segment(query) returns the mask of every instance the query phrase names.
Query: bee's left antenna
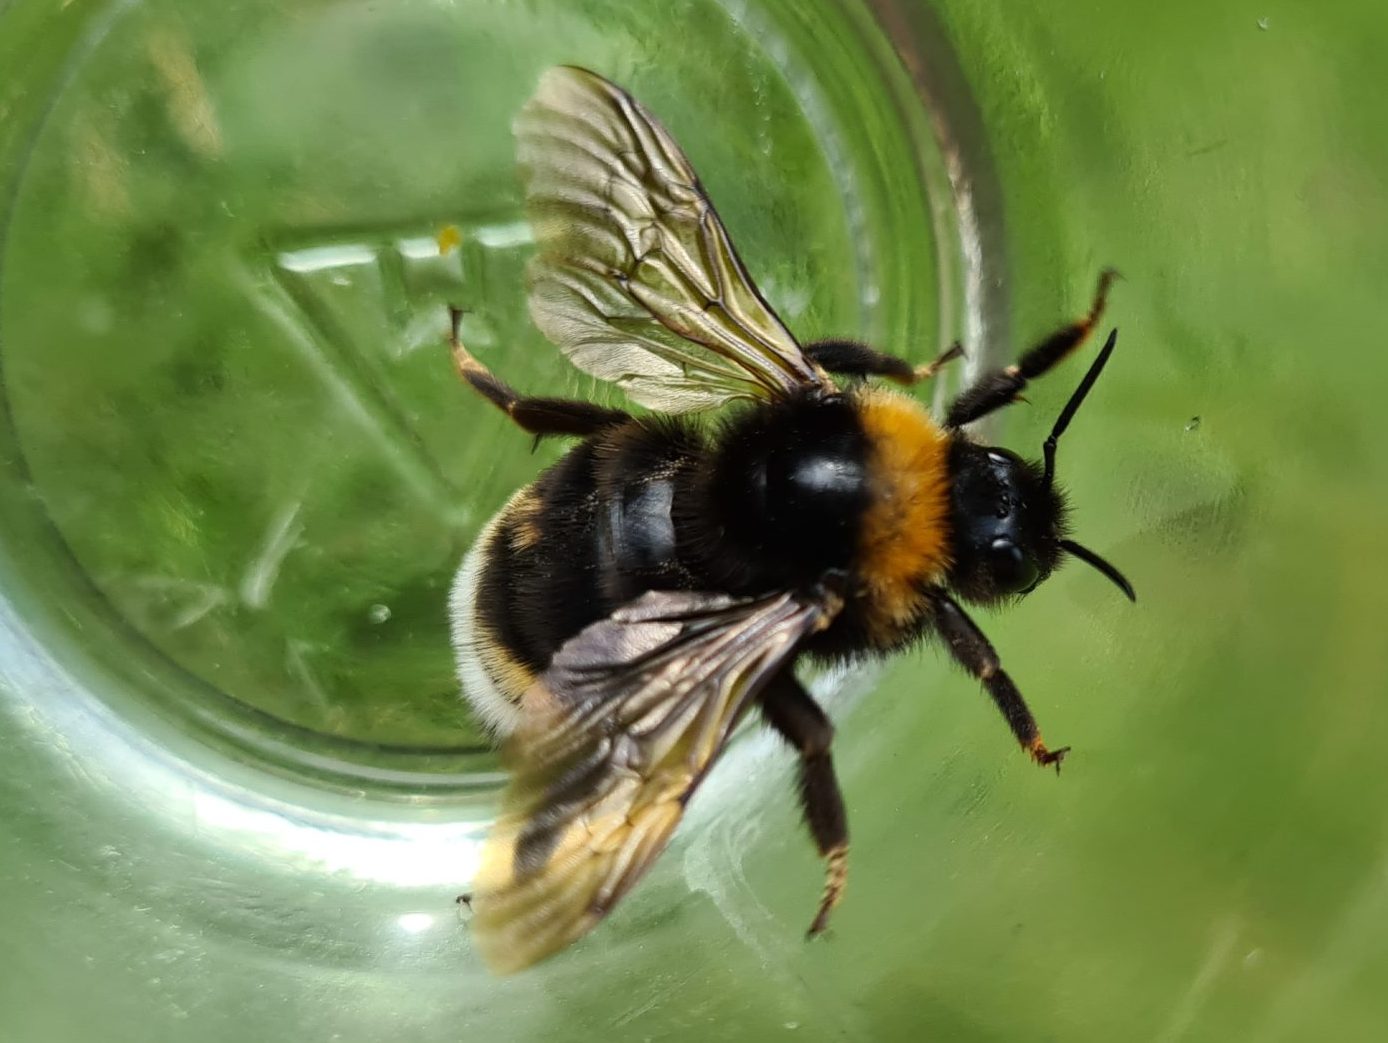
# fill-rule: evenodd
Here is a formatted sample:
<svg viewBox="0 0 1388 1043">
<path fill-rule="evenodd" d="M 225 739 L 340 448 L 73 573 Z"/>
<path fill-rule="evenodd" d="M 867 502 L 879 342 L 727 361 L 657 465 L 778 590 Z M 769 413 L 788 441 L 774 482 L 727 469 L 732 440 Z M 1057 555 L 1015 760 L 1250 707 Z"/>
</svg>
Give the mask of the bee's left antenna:
<svg viewBox="0 0 1388 1043">
<path fill-rule="evenodd" d="M 1102 371 L 1116 345 L 1117 331 L 1116 327 L 1110 333 L 1103 347 L 1061 412 L 1043 446 L 1044 484 L 1048 489 L 1053 485 L 1056 447 L 1059 439 L 1068 426 Z"/>
</svg>

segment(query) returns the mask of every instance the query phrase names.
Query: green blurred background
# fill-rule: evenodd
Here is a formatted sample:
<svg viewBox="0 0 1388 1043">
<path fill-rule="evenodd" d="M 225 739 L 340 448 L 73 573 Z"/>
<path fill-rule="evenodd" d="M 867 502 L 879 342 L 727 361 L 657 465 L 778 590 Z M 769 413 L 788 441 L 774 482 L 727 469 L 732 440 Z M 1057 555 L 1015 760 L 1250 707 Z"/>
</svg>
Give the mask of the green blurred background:
<svg viewBox="0 0 1388 1043">
<path fill-rule="evenodd" d="M 691 0 L 656 7 L 598 0 L 50 4 L 13 0 L 0 11 L 0 931 L 0 1037 L 14 1041 L 508 1039 L 1375 1040 L 1388 1036 L 1388 640 L 1388 445 L 1373 407 L 1388 388 L 1382 296 L 1388 273 L 1383 5 L 1034 3 Z M 560 60 L 588 65 L 631 87 L 685 144 L 757 280 L 799 336 L 857 335 L 918 360 L 964 335 L 975 359 L 1003 358 L 1083 307 L 1101 266 L 1123 270 L 1108 317 L 1122 329 L 1118 353 L 1060 454 L 1081 538 L 1125 568 L 1141 595 L 1134 608 L 1087 570 L 1068 570 L 987 627 L 1053 742 L 1075 747 L 1060 780 L 1029 767 L 976 687 L 927 651 L 817 685 L 839 723 L 837 758 L 854 832 L 853 876 L 830 939 L 804 944 L 820 871 L 795 818 L 790 757 L 763 734 L 736 743 L 650 880 L 588 941 L 526 976 L 499 982 L 482 971 L 450 900 L 468 884 L 497 769 L 457 699 L 443 608 L 452 569 L 487 516 L 560 450 L 530 444 L 455 385 L 441 342 L 448 301 L 468 308 L 468 343 L 517 387 L 612 400 L 547 347 L 525 318 L 521 271 L 528 247 L 508 125 L 542 69 Z M 1079 366 L 1040 386 L 989 434 L 1034 454 Z M 463 230 L 463 249 L 441 259 L 433 237 L 449 222 Z"/>
</svg>

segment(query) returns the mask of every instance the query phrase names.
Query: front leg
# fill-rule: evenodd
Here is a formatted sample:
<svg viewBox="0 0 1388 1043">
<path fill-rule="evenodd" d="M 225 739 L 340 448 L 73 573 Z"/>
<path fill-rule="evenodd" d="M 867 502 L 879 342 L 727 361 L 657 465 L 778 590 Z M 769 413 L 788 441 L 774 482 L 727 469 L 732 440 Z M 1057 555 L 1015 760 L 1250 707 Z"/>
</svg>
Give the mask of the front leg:
<svg viewBox="0 0 1388 1043">
<path fill-rule="evenodd" d="M 831 722 L 795 677 L 790 667 L 786 667 L 761 691 L 760 702 L 764 718 L 801 756 L 799 794 L 803 815 L 821 856 L 826 860 L 826 881 L 820 905 L 807 934 L 812 937 L 825 929 L 830 914 L 841 898 L 846 882 L 848 846 L 848 831 L 845 807 L 833 768 L 830 748 L 834 732 Z"/>
<path fill-rule="evenodd" d="M 939 588 L 929 593 L 935 627 L 958 664 L 981 681 L 1025 751 L 1040 765 L 1054 765 L 1058 774 L 1061 762 L 1071 748 L 1065 747 L 1052 751 L 1048 749 L 1042 739 L 1035 719 L 1012 680 L 1002 668 L 996 651 L 983 633 L 957 602 Z"/>
<path fill-rule="evenodd" d="M 1111 284 L 1119 276 L 1114 269 L 1105 269 L 1101 274 L 1089 311 L 1085 316 L 1064 326 L 1024 353 L 1016 364 L 982 374 L 951 403 L 946 415 L 946 426 L 953 429 L 964 426 L 1017 400 L 1029 382 L 1043 375 L 1083 344 L 1103 314 Z"/>
</svg>

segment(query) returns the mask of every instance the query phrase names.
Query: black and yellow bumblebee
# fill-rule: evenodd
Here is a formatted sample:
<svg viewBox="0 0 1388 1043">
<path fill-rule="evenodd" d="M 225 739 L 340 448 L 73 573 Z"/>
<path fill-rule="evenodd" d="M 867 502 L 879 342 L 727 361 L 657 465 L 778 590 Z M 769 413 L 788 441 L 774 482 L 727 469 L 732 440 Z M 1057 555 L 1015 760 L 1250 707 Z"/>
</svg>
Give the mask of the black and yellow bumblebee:
<svg viewBox="0 0 1388 1043">
<path fill-rule="evenodd" d="M 666 130 L 629 94 L 592 72 L 564 66 L 548 71 L 514 125 L 538 248 L 528 273 L 531 315 L 539 328 L 580 370 L 614 383 L 651 413 L 636 414 L 579 401 L 521 396 L 491 374 L 461 343 L 453 313 L 452 356 L 461 377 L 531 435 L 581 438 L 565 456 L 512 498 L 484 528 L 458 573 L 449 610 L 466 698 L 507 747 L 512 776 L 472 894 L 474 936 L 490 965 L 502 972 L 521 969 L 573 942 L 600 921 L 662 852 L 697 787 L 752 706 L 800 755 L 799 800 L 828 877 L 810 934 L 821 932 L 845 885 L 848 821 L 831 760 L 832 724 L 795 676 L 796 660 L 842 661 L 886 654 L 931 635 L 988 691 L 1024 750 L 1039 764 L 1058 766 L 1067 749 L 1051 749 L 991 644 L 960 603 L 990 606 L 1033 590 L 1069 556 L 1087 562 L 1134 596 L 1116 568 L 1067 538 L 1065 501 L 1054 481 L 1055 446 L 1114 349 L 1113 333 L 1057 420 L 1039 464 L 970 438 L 965 426 L 1006 405 L 1082 343 L 1100 318 L 1113 274 L 1104 272 L 1088 313 L 1045 339 L 1007 368 L 984 373 L 953 401 L 940 425 L 910 396 L 866 381 L 875 376 L 906 386 L 932 376 L 957 348 L 920 367 L 847 339 L 798 344 L 753 284 L 688 160 Z M 685 416 L 736 402 L 727 414 L 704 424 Z"/>
</svg>

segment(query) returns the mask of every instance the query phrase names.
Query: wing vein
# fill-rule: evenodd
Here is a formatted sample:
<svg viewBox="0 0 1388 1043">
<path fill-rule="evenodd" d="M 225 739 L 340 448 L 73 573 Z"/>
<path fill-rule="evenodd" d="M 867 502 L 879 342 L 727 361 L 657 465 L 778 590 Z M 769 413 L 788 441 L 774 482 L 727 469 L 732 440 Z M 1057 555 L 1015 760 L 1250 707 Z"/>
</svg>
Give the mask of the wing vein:
<svg viewBox="0 0 1388 1043">
<path fill-rule="evenodd" d="M 522 700 L 522 723 L 510 753 L 515 771 L 503 803 L 504 812 L 486 846 L 474 897 L 476 938 L 489 961 L 500 970 L 520 969 L 586 933 L 637 881 L 668 842 L 688 802 L 764 684 L 790 660 L 800 640 L 831 618 L 838 605 L 783 593 L 756 599 L 733 599 L 724 595 L 668 591 L 646 594 L 568 641 Z"/>
<path fill-rule="evenodd" d="M 530 311 L 537 326 L 583 371 L 617 384 L 639 403 L 669 412 L 711 408 L 736 398 L 773 399 L 807 388 L 831 386 L 827 376 L 809 360 L 752 282 L 691 165 L 673 138 L 639 103 L 617 87 L 584 70 L 564 68 L 549 71 L 515 124 L 521 161 L 528 173 L 527 200 L 539 247 L 530 269 Z"/>
</svg>

